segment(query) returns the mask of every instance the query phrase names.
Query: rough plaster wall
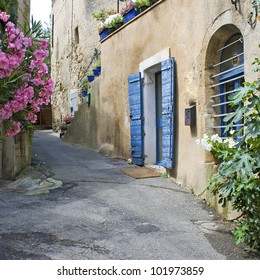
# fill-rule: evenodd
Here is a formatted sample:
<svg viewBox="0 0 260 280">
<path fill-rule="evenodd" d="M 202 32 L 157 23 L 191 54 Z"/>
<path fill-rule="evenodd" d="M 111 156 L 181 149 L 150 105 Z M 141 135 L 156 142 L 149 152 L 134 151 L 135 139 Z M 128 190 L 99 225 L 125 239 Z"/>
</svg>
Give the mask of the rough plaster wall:
<svg viewBox="0 0 260 280">
<path fill-rule="evenodd" d="M 24 24 L 26 24 L 28 28 L 30 20 L 30 0 L 19 0 L 18 3 L 19 3 L 18 10 L 18 26 L 23 27 Z"/>
<path fill-rule="evenodd" d="M 82 103 L 78 110 L 75 114 L 75 116 L 64 137 L 64 141 L 68 142 L 82 145 L 93 150 L 99 150 L 98 130 L 99 122 L 99 78 L 96 78 L 94 83 L 92 83 L 89 90 L 91 97 L 90 104 L 87 104 L 85 97 L 82 97 Z"/>
<path fill-rule="evenodd" d="M 212 163 L 206 163 L 210 160 L 201 147 L 195 143 L 196 138 L 201 138 L 205 132 L 211 132 L 211 124 L 207 121 L 210 117 L 208 109 L 211 102 L 208 91 L 208 87 L 212 81 L 210 81 L 210 72 L 206 63 L 206 55 L 209 43 L 214 33 L 224 26 L 228 29 L 239 29 L 244 37 L 245 57 L 245 76 L 247 80 L 252 80 L 255 74 L 252 73 L 251 63 L 254 57 L 259 54 L 258 43 L 260 39 L 260 21 L 253 30 L 247 23 L 247 16 L 251 10 L 250 1 L 241 1 L 241 10 L 237 12 L 230 1 L 212 1 L 208 0 L 198 1 L 165 0 L 152 10 L 140 17 L 106 40 L 101 44 L 102 58 L 102 73 L 100 89 L 101 118 L 100 139 L 101 143 L 107 142 L 114 145 L 114 155 L 130 156 L 130 143 L 128 111 L 127 76 L 138 71 L 139 63 L 170 46 L 172 56 L 176 59 L 177 96 L 176 101 L 176 168 L 169 174 L 187 188 L 198 194 L 205 188 L 206 181 L 212 169 Z M 184 108 L 195 102 L 197 106 L 197 126 L 192 129 L 184 124 Z M 219 44 L 224 42 L 221 36 L 216 38 L 211 47 L 217 49 Z"/>
<path fill-rule="evenodd" d="M 92 13 L 101 9 L 102 8 L 116 8 L 116 1 L 112 0 L 107 1 L 103 0 L 94 1 L 76 0 L 54 0 L 52 8 L 52 13 L 54 16 L 54 33 L 52 53 L 52 76 L 56 83 L 55 92 L 52 98 L 53 118 L 53 125 L 54 129 L 57 129 L 63 116 L 70 113 L 70 107 L 69 103 L 70 93 L 72 89 L 78 89 L 78 94 L 80 94 L 80 81 L 84 72 L 90 63 L 95 48 L 99 49 L 100 47 L 97 29 L 98 23 L 91 18 Z M 76 44 L 75 37 L 75 29 L 78 28 L 79 42 Z"/>
</svg>

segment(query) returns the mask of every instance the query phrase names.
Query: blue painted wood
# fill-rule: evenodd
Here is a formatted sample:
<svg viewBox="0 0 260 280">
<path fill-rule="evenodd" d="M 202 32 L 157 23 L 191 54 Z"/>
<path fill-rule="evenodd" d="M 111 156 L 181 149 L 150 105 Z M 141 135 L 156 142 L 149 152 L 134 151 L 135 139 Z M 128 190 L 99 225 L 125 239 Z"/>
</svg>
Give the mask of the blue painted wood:
<svg viewBox="0 0 260 280">
<path fill-rule="evenodd" d="M 174 110 L 175 106 L 174 99 L 175 92 L 174 69 L 174 58 L 166 60 L 161 63 L 162 83 L 162 162 L 159 164 L 170 169 L 174 168 L 175 164 L 174 138 Z"/>
<path fill-rule="evenodd" d="M 139 73 L 129 75 L 128 80 L 128 91 L 129 95 L 130 115 L 130 123 L 131 145 L 131 154 L 133 163 L 137 165 L 144 165 L 144 136 L 143 113 L 143 100 L 142 87 L 141 74 Z"/>
</svg>

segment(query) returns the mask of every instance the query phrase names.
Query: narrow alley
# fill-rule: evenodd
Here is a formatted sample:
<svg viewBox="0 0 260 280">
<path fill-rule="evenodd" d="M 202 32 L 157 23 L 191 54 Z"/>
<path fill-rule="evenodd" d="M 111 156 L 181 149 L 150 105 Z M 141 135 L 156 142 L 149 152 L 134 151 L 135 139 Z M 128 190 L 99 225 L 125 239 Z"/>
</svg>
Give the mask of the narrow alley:
<svg viewBox="0 0 260 280">
<path fill-rule="evenodd" d="M 16 182 L 6 182 L 0 189 L 0 259 L 4 260 L 23 259 L 51 259 L 55 260 L 78 259 L 86 260 L 131 259 L 207 259 L 211 260 L 226 259 L 258 259 L 259 256 L 250 255 L 234 244 L 230 233 L 231 223 L 222 221 L 206 205 L 203 200 L 185 191 L 183 187 L 176 185 L 169 179 L 162 177 L 142 179 L 135 179 L 120 171 L 124 167 L 131 167 L 127 162 L 120 159 L 107 158 L 98 153 L 65 143 L 60 139 L 59 135 L 49 130 L 35 131 L 32 159 L 32 165 Z"/>
</svg>

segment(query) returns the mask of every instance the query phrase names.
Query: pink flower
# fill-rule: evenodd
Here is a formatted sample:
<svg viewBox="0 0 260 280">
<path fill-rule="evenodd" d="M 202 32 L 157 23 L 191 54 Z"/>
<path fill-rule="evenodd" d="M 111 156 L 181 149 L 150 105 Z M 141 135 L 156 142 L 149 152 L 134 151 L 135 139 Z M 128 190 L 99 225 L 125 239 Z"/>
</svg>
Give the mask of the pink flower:
<svg viewBox="0 0 260 280">
<path fill-rule="evenodd" d="M 31 38 L 24 38 L 23 43 L 23 45 L 27 48 L 31 46 L 32 46 L 33 43 Z"/>
<path fill-rule="evenodd" d="M 10 124 L 11 127 L 10 128 L 6 130 L 5 135 L 6 137 L 10 137 L 15 135 L 19 133 L 21 129 L 20 122 L 15 121 L 11 121 Z"/>
<path fill-rule="evenodd" d="M 40 85 L 44 85 L 44 81 L 39 78 L 36 78 L 31 81 L 35 84 L 33 85 L 39 86 Z"/>
<path fill-rule="evenodd" d="M 41 41 L 40 46 L 41 48 L 46 49 L 47 49 L 48 45 L 48 41 L 49 40 L 45 39 Z"/>
<path fill-rule="evenodd" d="M 9 67 L 9 62 L 6 55 L 4 53 L 0 52 L 0 69 L 8 69 Z"/>
<path fill-rule="evenodd" d="M 10 17 L 9 14 L 8 16 L 6 12 L 0 12 L 0 20 L 4 21 L 2 22 L 7 22 Z"/>
<path fill-rule="evenodd" d="M 1 45 L 0 50 L 0 79 L 4 79 L 3 84 L 8 85 L 1 91 L 0 121 L 4 122 L 6 127 L 5 132 L 5 136 L 12 136 L 18 133 L 21 129 L 21 123 L 25 122 L 30 122 L 34 123 L 37 119 L 37 115 L 36 113 L 40 111 L 40 105 L 49 103 L 54 86 L 53 80 L 47 76 L 48 72 L 48 67 L 44 61 L 48 55 L 48 41 L 46 40 L 39 41 L 35 40 L 35 42 L 30 38 L 24 37 L 24 35 L 13 23 L 8 21 L 9 16 L 7 14 L 0 11 L 0 20 L 2 20 L 0 27 L 0 41 Z M 14 73 L 13 83 L 8 77 Z M 33 56 L 30 54 L 33 49 Z M 26 50 L 31 47 L 30 51 Z"/>
<path fill-rule="evenodd" d="M 26 116 L 25 118 L 27 118 L 25 119 L 31 122 L 34 123 L 37 121 L 37 115 L 31 112 L 29 112 Z"/>
</svg>

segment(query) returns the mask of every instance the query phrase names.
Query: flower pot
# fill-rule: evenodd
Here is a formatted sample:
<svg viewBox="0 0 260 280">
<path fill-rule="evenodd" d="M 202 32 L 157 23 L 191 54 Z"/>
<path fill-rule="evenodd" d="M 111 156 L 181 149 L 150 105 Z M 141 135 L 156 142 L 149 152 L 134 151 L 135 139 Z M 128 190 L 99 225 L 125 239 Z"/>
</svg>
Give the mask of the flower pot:
<svg viewBox="0 0 260 280">
<path fill-rule="evenodd" d="M 128 22 L 129 21 L 139 14 L 140 12 L 140 10 L 138 9 L 132 8 L 132 9 L 128 11 L 128 12 L 124 14 L 124 23 Z"/>
<path fill-rule="evenodd" d="M 87 90 L 82 90 L 82 96 L 85 96 L 83 97 L 87 96 L 88 93 Z"/>
<path fill-rule="evenodd" d="M 100 41 L 107 37 L 109 35 L 109 31 L 106 27 L 104 30 L 99 33 L 100 39 Z"/>
<path fill-rule="evenodd" d="M 93 82 L 95 78 L 95 76 L 93 75 L 89 75 L 87 76 L 88 82 Z"/>
<path fill-rule="evenodd" d="M 217 165 L 219 165 L 221 163 L 219 159 L 215 156 L 213 156 L 214 163 Z"/>
<path fill-rule="evenodd" d="M 99 76 L 100 73 L 97 68 L 95 69 L 93 69 L 94 76 L 97 76 L 95 77 Z"/>
<path fill-rule="evenodd" d="M 100 74 L 101 72 L 101 66 L 97 66 L 97 69 Z"/>
<path fill-rule="evenodd" d="M 115 27 L 111 27 L 113 28 L 108 28 L 108 30 L 109 34 L 113 33 L 116 29 Z"/>
</svg>

